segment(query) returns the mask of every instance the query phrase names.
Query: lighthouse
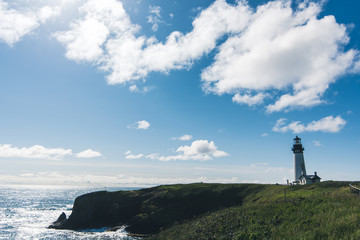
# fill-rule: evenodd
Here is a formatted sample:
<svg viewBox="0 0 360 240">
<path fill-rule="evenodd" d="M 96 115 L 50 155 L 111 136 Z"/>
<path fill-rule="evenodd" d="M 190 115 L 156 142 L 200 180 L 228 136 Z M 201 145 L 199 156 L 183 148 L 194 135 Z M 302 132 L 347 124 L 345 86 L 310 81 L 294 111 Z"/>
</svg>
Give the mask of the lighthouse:
<svg viewBox="0 0 360 240">
<path fill-rule="evenodd" d="M 301 140 L 302 139 L 297 136 L 293 140 L 293 146 L 292 150 L 294 154 L 294 183 L 296 183 L 302 175 L 306 175 L 306 171 L 304 158 L 303 154 L 304 148 L 302 145 Z"/>
<path fill-rule="evenodd" d="M 303 152 L 304 152 L 304 148 L 302 145 L 301 140 L 302 139 L 297 136 L 293 140 L 293 145 L 292 149 L 294 157 L 294 180 L 293 184 L 307 184 L 319 182 L 321 178 L 317 175 L 317 172 L 314 172 L 314 175 L 307 175 L 306 170 Z"/>
</svg>

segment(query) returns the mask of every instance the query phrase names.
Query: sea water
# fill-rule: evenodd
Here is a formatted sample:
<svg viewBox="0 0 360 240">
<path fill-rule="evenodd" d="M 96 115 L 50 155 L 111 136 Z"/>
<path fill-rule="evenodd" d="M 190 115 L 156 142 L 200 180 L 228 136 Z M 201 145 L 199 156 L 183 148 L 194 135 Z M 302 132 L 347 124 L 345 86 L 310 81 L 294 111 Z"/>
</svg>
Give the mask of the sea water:
<svg viewBox="0 0 360 240">
<path fill-rule="evenodd" d="M 122 229 L 115 232 L 106 232 L 105 229 L 90 229 L 83 231 L 62 230 L 48 229 L 47 227 L 58 218 L 61 213 L 65 212 L 67 217 L 70 215 L 73 204 L 76 197 L 86 193 L 103 190 L 113 191 L 118 190 L 129 190 L 124 188 L 105 188 L 83 187 L 55 186 L 35 186 L 13 185 L 0 185 L 0 239 L 3 240 L 35 240 L 39 239 L 43 240 L 62 239 L 115 239 L 128 240 L 136 238 L 127 237 L 127 233 Z"/>
</svg>

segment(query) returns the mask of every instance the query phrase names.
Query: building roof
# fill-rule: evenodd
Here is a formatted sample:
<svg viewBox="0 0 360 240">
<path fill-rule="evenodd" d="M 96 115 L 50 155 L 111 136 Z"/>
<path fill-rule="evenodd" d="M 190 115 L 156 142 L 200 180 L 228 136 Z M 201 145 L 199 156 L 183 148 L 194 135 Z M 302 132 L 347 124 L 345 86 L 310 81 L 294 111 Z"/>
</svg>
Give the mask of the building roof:
<svg viewBox="0 0 360 240">
<path fill-rule="evenodd" d="M 298 178 L 300 179 L 304 178 L 313 179 L 322 179 L 317 175 L 302 175 Z"/>
<path fill-rule="evenodd" d="M 297 135 L 296 138 L 292 139 L 295 140 L 301 140 L 301 137 L 300 139 Z"/>
</svg>

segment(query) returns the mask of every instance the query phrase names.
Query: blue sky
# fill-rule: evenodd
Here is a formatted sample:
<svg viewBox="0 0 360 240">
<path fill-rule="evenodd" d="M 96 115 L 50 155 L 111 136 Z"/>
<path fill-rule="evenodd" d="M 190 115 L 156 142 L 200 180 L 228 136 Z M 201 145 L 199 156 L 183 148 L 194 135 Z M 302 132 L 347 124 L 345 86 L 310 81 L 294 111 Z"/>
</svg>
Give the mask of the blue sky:
<svg viewBox="0 0 360 240">
<path fill-rule="evenodd" d="M 359 112 L 360 66 L 360 20 L 356 12 L 360 4 L 355 0 L 342 1 L 205 1 L 106 0 L 8 1 L 0 0 L 0 165 L 0 184 L 47 184 L 144 186 L 170 183 L 207 182 L 242 182 L 283 183 L 287 179 L 293 180 L 292 140 L 297 134 L 303 139 L 307 172 L 317 171 L 322 180 L 358 180 L 359 159 L 357 151 L 360 146 Z"/>
</svg>

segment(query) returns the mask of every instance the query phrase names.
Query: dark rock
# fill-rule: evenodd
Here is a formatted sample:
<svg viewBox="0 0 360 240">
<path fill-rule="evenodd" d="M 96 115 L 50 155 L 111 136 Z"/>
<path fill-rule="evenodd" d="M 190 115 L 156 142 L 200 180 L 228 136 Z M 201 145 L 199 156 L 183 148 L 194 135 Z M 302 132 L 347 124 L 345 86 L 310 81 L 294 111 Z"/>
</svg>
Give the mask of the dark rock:
<svg viewBox="0 0 360 240">
<path fill-rule="evenodd" d="M 62 221 L 66 220 L 66 215 L 63 211 L 62 213 L 58 218 L 56 222 L 58 221 Z"/>
<path fill-rule="evenodd" d="M 53 224 L 48 227 L 50 228 L 54 228 L 56 229 L 61 228 L 61 227 L 65 222 L 67 220 L 66 215 L 63 211 L 62 213 L 54 223 L 53 221 Z"/>
</svg>

